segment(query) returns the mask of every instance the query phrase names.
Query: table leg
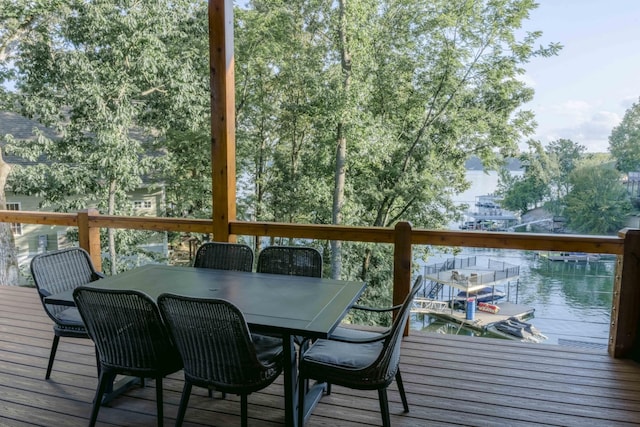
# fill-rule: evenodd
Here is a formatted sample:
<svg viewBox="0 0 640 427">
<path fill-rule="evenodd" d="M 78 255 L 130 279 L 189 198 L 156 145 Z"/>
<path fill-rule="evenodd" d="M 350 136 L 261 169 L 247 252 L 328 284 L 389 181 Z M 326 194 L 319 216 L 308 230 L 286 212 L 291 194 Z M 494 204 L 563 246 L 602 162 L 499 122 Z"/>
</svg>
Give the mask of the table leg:
<svg viewBox="0 0 640 427">
<path fill-rule="evenodd" d="M 285 426 L 290 427 L 298 427 L 298 410 L 303 411 L 304 414 L 303 419 L 306 421 L 313 409 L 317 405 L 325 390 L 326 384 L 315 382 L 305 393 L 304 408 L 299 408 L 298 391 L 298 387 L 305 387 L 305 384 L 298 382 L 296 350 L 294 343 L 293 336 L 289 335 L 283 335 L 283 352 L 285 356 L 283 371 L 284 371 L 285 403 Z"/>
<path fill-rule="evenodd" d="M 118 397 L 133 387 L 139 385 L 144 385 L 143 380 L 137 377 L 127 376 L 119 380 L 114 382 L 107 387 L 107 389 L 103 395 L 101 404 L 105 406 Z"/>
<path fill-rule="evenodd" d="M 108 385 L 102 397 L 101 405 L 107 406 L 110 402 L 136 385 L 144 386 L 144 379 L 130 376 L 126 376 L 116 382 L 115 377 L 112 383 Z M 101 367 L 97 346 L 95 350 L 97 369 L 98 377 L 100 377 Z"/>
<path fill-rule="evenodd" d="M 297 423 L 297 409 L 298 405 L 297 380 L 297 366 L 296 353 L 292 335 L 283 335 L 283 342 L 284 364 L 283 369 L 284 373 L 285 409 L 285 425 L 288 427 L 296 427 Z"/>
</svg>

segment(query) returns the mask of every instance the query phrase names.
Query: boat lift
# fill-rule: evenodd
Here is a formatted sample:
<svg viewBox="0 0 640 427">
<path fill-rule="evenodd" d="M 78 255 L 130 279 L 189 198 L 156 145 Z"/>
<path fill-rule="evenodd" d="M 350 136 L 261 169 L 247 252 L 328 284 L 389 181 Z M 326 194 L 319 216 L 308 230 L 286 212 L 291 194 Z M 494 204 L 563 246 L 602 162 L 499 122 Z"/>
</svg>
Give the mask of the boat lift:
<svg viewBox="0 0 640 427">
<path fill-rule="evenodd" d="M 491 287 L 495 290 L 495 286 L 508 285 L 512 281 L 517 281 L 519 277 L 519 267 L 502 262 L 490 260 L 487 268 L 481 268 L 476 265 L 476 257 L 469 258 L 454 258 L 448 259 L 444 262 L 425 266 L 423 275 L 426 283 L 431 280 L 431 287 L 424 290 L 423 297 L 415 298 L 412 312 L 428 314 L 448 321 L 452 321 L 466 327 L 480 331 L 495 330 L 495 324 L 513 319 L 520 321 L 532 316 L 534 312 L 534 308 L 509 302 L 502 302 L 498 305 L 499 309 L 491 311 L 476 310 L 470 320 L 467 312 L 454 309 L 454 290 L 462 291 L 469 295 L 486 287 Z M 449 296 L 448 300 L 438 299 L 437 293 L 445 292 L 445 287 L 448 288 Z"/>
</svg>

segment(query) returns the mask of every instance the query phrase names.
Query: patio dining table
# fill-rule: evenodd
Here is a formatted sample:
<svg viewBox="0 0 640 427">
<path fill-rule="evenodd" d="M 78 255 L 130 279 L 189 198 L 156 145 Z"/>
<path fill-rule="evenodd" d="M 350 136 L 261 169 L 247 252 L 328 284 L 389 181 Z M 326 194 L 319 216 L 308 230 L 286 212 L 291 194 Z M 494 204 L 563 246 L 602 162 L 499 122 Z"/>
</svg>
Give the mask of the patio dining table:
<svg viewBox="0 0 640 427">
<path fill-rule="evenodd" d="M 293 336 L 302 336 L 310 338 L 328 338 L 366 287 L 365 282 L 344 281 L 319 278 L 172 266 L 151 264 L 136 268 L 89 284 L 88 286 L 99 288 L 137 290 L 145 293 L 155 300 L 162 292 L 194 297 L 226 299 L 239 307 L 252 331 L 279 334 L 283 336 L 284 355 L 285 426 L 295 426 L 297 422 L 297 375 L 296 350 L 293 341 Z M 72 291 L 46 297 L 46 303 L 74 306 Z M 305 401 L 305 412 L 309 412 L 321 397 L 322 387 L 316 387 L 309 390 L 310 395 Z"/>
</svg>

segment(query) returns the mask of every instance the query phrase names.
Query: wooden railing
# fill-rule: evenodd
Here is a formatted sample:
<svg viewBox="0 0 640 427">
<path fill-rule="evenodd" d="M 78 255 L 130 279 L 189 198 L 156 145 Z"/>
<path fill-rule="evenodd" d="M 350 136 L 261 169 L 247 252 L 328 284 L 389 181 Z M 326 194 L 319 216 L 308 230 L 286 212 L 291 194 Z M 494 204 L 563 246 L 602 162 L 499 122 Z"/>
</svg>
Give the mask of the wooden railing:
<svg viewBox="0 0 640 427">
<path fill-rule="evenodd" d="M 477 247 L 519 250 L 570 251 L 611 254 L 617 255 L 609 345 L 609 353 L 616 358 L 631 357 L 640 361 L 640 229 L 622 229 L 616 237 L 601 236 L 541 234 L 435 230 L 413 229 L 408 222 L 398 223 L 395 228 L 366 227 L 258 222 L 230 221 L 227 235 L 232 237 L 238 235 L 381 243 L 394 245 L 393 297 L 395 303 L 401 302 L 411 287 L 412 245 L 430 245 L 450 247 Z M 210 220 L 146 217 L 131 217 L 100 215 L 96 210 L 91 210 L 75 213 L 60 213 L 13 211 L 0 210 L 0 221 L 12 223 L 45 224 L 59 226 L 78 227 L 80 246 L 89 252 L 97 268 L 101 269 L 100 228 L 110 228 L 203 233 L 212 233 L 214 221 Z"/>
</svg>

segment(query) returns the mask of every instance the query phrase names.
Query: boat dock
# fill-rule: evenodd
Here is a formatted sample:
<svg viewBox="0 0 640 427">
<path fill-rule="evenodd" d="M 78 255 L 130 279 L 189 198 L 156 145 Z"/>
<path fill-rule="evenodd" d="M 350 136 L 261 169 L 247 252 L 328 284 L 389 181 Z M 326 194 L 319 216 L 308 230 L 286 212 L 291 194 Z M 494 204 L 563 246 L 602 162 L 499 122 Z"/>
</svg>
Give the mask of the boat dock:
<svg viewBox="0 0 640 427">
<path fill-rule="evenodd" d="M 532 335 L 544 336 L 540 334 L 522 333 L 522 329 L 531 329 L 531 325 L 521 322 L 525 319 L 533 317 L 535 309 L 524 305 L 507 301 L 497 301 L 506 294 L 497 297 L 496 286 L 508 286 L 513 281 L 517 283 L 520 268 L 503 262 L 490 260 L 487 267 L 477 266 L 475 257 L 461 259 L 455 257 L 444 262 L 425 266 L 424 271 L 425 284 L 422 297 L 415 297 L 412 309 L 412 313 L 422 313 L 481 332 L 487 332 L 507 338 L 516 339 L 521 338 L 532 341 L 537 341 Z M 474 307 L 471 319 L 467 319 L 466 307 L 468 298 Z M 490 299 L 481 299 L 481 292 L 485 292 L 482 296 Z"/>
<path fill-rule="evenodd" d="M 497 323 L 513 318 L 523 320 L 533 316 L 535 309 L 524 305 L 507 302 L 503 302 L 499 304 L 499 312 L 495 314 L 478 310 L 475 311 L 473 320 L 467 320 L 465 311 L 461 310 L 451 309 L 448 303 L 443 301 L 436 301 L 424 298 L 414 298 L 414 306 L 411 311 L 415 313 L 423 313 L 449 321 L 458 323 L 465 327 L 481 331 L 485 331 Z"/>
</svg>

